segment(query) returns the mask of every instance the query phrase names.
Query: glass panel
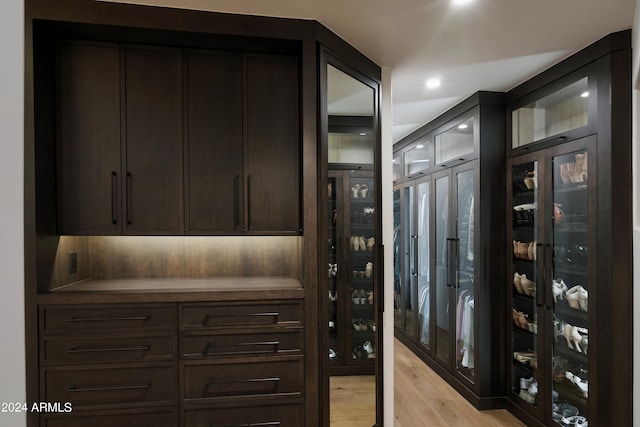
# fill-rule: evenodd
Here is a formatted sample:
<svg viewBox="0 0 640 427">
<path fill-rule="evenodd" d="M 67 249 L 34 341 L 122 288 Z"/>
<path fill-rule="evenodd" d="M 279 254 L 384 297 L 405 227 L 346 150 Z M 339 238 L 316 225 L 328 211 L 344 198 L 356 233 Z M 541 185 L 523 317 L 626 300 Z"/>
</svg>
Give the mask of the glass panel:
<svg viewBox="0 0 640 427">
<path fill-rule="evenodd" d="M 416 306 L 415 295 L 415 243 L 414 220 L 414 188 L 412 185 L 404 188 L 404 204 L 403 209 L 404 233 L 403 237 L 406 263 L 404 278 L 405 287 L 403 297 L 405 321 L 405 332 L 410 336 L 414 336 L 415 326 L 414 307 Z"/>
<path fill-rule="evenodd" d="M 429 348 L 430 344 L 430 282 L 429 231 L 429 208 L 430 204 L 429 193 L 430 182 L 429 181 L 418 184 L 417 207 L 417 230 L 418 234 L 417 251 L 418 257 L 417 261 L 418 297 L 419 327 L 419 341 Z"/>
<path fill-rule="evenodd" d="M 583 78 L 548 95 L 516 110 L 512 111 L 512 147 L 514 148 L 525 145 L 584 126 L 588 125 L 588 77 Z"/>
<path fill-rule="evenodd" d="M 449 293 L 452 282 L 449 260 L 451 249 L 451 243 L 449 225 L 449 177 L 447 176 L 435 180 L 435 198 L 436 202 L 435 207 L 436 212 L 435 223 L 435 231 L 436 235 L 435 242 L 436 284 L 436 302 L 435 311 L 436 329 L 435 344 L 437 356 L 447 362 L 449 361 L 450 345 L 450 338 L 449 333 L 450 329 L 449 298 Z"/>
<path fill-rule="evenodd" d="M 399 154 L 398 156 L 393 158 L 393 166 L 392 173 L 393 177 L 392 177 L 394 182 L 400 179 L 402 174 L 401 159 L 400 155 Z"/>
<path fill-rule="evenodd" d="M 553 279 L 551 285 L 554 298 L 553 319 L 554 338 L 553 347 L 553 384 L 555 391 L 554 419 L 559 423 L 560 410 L 577 410 L 582 417 L 588 413 L 588 331 L 587 326 L 589 283 L 588 268 L 588 182 L 587 151 L 581 151 L 553 158 L 553 204 L 547 213 L 553 220 Z"/>
<path fill-rule="evenodd" d="M 402 233 L 401 208 L 401 194 L 400 189 L 395 189 L 393 195 L 393 207 L 394 235 L 393 239 L 394 269 L 394 325 L 398 328 L 403 328 L 402 319 L 402 268 L 401 266 L 403 258 L 401 245 Z"/>
<path fill-rule="evenodd" d="M 435 136 L 435 156 L 436 164 L 441 164 L 456 159 L 468 154 L 473 153 L 474 149 L 474 117 L 472 116 L 456 126 L 451 128 L 446 131 Z"/>
<path fill-rule="evenodd" d="M 374 333 L 376 326 L 374 322 L 374 284 L 373 271 L 375 267 L 373 261 L 375 238 L 374 182 L 372 177 L 362 177 L 362 174 L 352 174 L 350 178 L 349 196 L 351 220 L 350 228 L 347 232 L 350 244 L 350 257 L 349 264 L 351 268 L 350 274 L 352 341 L 349 347 L 353 350 L 352 355 L 354 359 L 375 358 L 375 350 L 369 347 L 374 341 Z"/>
<path fill-rule="evenodd" d="M 364 164 L 373 164 L 373 155 L 374 141 L 372 129 L 367 130 L 361 129 L 355 129 L 351 132 L 330 132 L 328 136 L 329 148 L 328 157 L 329 163 Z"/>
<path fill-rule="evenodd" d="M 338 299 L 338 275 L 339 259 L 337 250 L 338 246 L 338 235 L 337 230 L 338 218 L 337 193 L 339 192 L 338 181 L 335 177 L 330 177 L 328 184 L 328 211 L 329 217 L 327 221 L 328 225 L 328 293 L 329 302 L 328 304 L 329 350 L 329 356 L 330 360 L 336 360 L 341 357 L 338 338 L 338 326 L 340 321 L 338 307 L 337 303 Z"/>
<path fill-rule="evenodd" d="M 427 144 L 420 143 L 413 148 L 404 153 L 404 168 L 405 176 L 413 174 L 420 171 L 423 171 L 429 168 L 430 164 L 428 156 L 428 151 Z"/>
<path fill-rule="evenodd" d="M 457 282 L 456 339 L 456 366 L 460 373 L 472 382 L 474 377 L 474 289 L 474 238 L 475 208 L 474 185 L 474 170 L 467 170 L 456 175 L 457 191 L 457 241 Z"/>
<path fill-rule="evenodd" d="M 541 403 L 537 400 L 538 386 L 538 360 L 539 354 L 537 334 L 537 323 L 536 284 L 538 280 L 538 256 L 536 236 L 538 235 L 538 161 L 512 167 L 512 174 L 512 269 L 510 279 L 513 283 L 512 292 L 512 365 L 513 363 L 511 391 L 526 403 L 537 406 Z"/>
</svg>

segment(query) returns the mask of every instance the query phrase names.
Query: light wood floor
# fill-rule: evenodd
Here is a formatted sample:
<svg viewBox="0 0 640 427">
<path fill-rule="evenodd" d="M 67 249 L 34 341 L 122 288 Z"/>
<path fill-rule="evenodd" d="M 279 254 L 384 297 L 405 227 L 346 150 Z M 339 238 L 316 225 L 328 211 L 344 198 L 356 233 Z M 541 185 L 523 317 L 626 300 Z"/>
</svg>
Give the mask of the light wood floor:
<svg viewBox="0 0 640 427">
<path fill-rule="evenodd" d="M 502 427 L 525 426 L 505 410 L 478 411 L 422 361 L 402 344 L 395 339 L 395 366 L 394 403 L 395 425 L 389 427 Z M 375 421 L 375 385 L 373 376 L 330 377 L 331 397 L 331 427 L 371 427 Z"/>
</svg>

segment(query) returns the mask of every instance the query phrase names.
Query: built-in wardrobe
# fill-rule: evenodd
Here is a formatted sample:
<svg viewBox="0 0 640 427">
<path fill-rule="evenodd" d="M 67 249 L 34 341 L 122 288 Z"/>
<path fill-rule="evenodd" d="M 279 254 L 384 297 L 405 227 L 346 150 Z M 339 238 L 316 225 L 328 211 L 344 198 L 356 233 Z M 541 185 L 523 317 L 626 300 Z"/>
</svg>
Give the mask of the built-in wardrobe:
<svg viewBox="0 0 640 427">
<path fill-rule="evenodd" d="M 48 1 L 26 1 L 26 62 L 27 138 L 25 144 L 25 260 L 27 401 L 69 403 L 42 413 L 28 413 L 28 426 L 228 426 L 232 425 L 329 426 L 327 275 L 326 213 L 328 177 L 326 148 L 318 137 L 322 119 L 318 100 L 327 87 L 318 76 L 327 63 L 317 51 L 319 45 L 368 82 L 377 115 L 380 68 L 317 22 L 235 15 L 83 0 L 64 0 L 51 7 Z M 379 175 L 379 118 L 372 114 L 367 125 L 373 162 L 367 167 L 372 189 L 362 198 L 371 212 L 380 212 Z M 366 278 L 366 263 L 360 287 L 372 292 L 380 287 L 378 276 Z M 374 324 L 380 311 L 371 301 L 369 321 Z M 378 359 L 365 359 L 372 373 Z"/>
<path fill-rule="evenodd" d="M 394 289 L 395 334 L 477 407 L 488 401 L 496 407 L 505 407 L 529 426 L 629 425 L 632 416 L 632 366 L 631 121 L 631 34 L 630 30 L 610 34 L 504 94 L 488 115 L 482 113 L 486 94 L 479 93 L 394 146 Z M 474 149 L 463 128 L 472 117 L 477 144 Z M 442 157 L 447 151 L 437 145 L 448 132 L 456 135 L 448 140 L 454 155 Z M 483 175 L 483 157 L 489 157 L 492 170 Z"/>
<path fill-rule="evenodd" d="M 506 118 L 507 122 L 506 251 L 506 363 L 508 408 L 529 425 L 629 425 L 632 419 L 632 375 L 631 160 L 631 79 L 630 30 L 609 35 L 507 93 Z"/>
<path fill-rule="evenodd" d="M 504 378 L 501 362 L 504 336 L 501 332 L 503 300 L 498 297 L 503 276 L 503 230 L 504 211 L 496 207 L 504 204 L 504 93 L 478 92 L 398 143 L 394 147 L 394 312 L 396 336 L 439 373 L 478 408 L 494 407 L 499 404 Z"/>
</svg>

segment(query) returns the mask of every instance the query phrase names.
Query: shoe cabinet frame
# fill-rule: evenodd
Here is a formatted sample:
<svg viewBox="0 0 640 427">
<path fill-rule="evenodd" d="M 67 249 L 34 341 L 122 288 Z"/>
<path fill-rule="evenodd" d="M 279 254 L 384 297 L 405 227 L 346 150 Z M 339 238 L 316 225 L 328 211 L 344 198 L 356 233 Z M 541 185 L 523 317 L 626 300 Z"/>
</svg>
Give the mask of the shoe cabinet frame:
<svg viewBox="0 0 640 427">
<path fill-rule="evenodd" d="M 541 234 L 537 243 L 545 243 L 554 225 L 550 176 L 551 158 L 585 149 L 588 153 L 589 221 L 587 233 L 588 246 L 587 271 L 589 287 L 588 312 L 583 314 L 588 331 L 588 401 L 585 415 L 591 425 L 627 425 L 633 417 L 632 386 L 633 359 L 632 316 L 633 310 L 632 263 L 631 100 L 631 30 L 610 34 L 508 92 L 506 96 L 507 146 L 507 201 L 512 197 L 511 167 L 538 159 L 540 166 L 538 179 L 541 208 L 547 210 L 538 216 Z M 538 407 L 521 401 L 511 389 L 516 383 L 518 373 L 514 373 L 513 351 L 511 347 L 513 324 L 511 307 L 514 290 L 513 280 L 512 205 L 507 202 L 506 274 L 506 309 L 504 314 L 507 342 L 505 357 L 507 374 L 507 409 L 530 426 L 559 425 L 552 417 L 552 348 L 554 337 L 551 310 L 554 303 L 548 266 L 554 262 L 553 248 L 538 246 L 539 277 L 544 279 L 538 285 L 542 298 L 536 301 L 538 316 L 537 336 L 539 349 L 538 370 L 539 390 L 541 402 Z M 513 111 L 564 87 L 569 81 L 589 76 L 589 124 L 516 148 L 511 148 L 511 117 Z"/>
</svg>

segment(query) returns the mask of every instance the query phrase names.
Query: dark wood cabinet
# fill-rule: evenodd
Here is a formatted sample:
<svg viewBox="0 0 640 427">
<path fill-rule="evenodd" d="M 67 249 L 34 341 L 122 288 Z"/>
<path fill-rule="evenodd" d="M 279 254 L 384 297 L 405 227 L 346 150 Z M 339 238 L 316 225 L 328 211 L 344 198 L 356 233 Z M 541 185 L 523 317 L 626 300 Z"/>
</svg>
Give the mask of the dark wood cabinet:
<svg viewBox="0 0 640 427">
<path fill-rule="evenodd" d="M 247 179 L 247 192 L 246 227 L 249 232 L 279 232 L 297 234 L 300 229 L 300 182 L 298 178 L 300 165 L 300 145 L 296 142 L 300 140 L 299 85 L 299 71 L 298 59 L 293 56 L 263 55 L 252 54 L 246 56 L 247 83 L 246 88 L 246 148 L 245 163 Z"/>
<path fill-rule="evenodd" d="M 394 311 L 395 335 L 479 409 L 500 407 L 505 374 L 500 363 L 503 334 L 501 328 L 503 303 L 496 295 L 496 284 L 503 280 L 504 273 L 500 271 L 504 250 L 502 245 L 504 214 L 496 208 L 504 203 L 504 93 L 478 92 L 400 143 L 396 150 L 401 172 L 394 187 Z"/>
<path fill-rule="evenodd" d="M 120 95 L 120 52 L 117 45 L 104 43 L 66 42 L 58 46 L 57 83 L 57 127 L 58 193 L 58 226 L 60 234 L 118 234 L 121 229 L 120 201 L 122 177 L 120 165 L 120 126 L 121 118 Z"/>
<path fill-rule="evenodd" d="M 628 379 L 633 369 L 631 332 L 632 328 L 631 201 L 631 77 L 630 31 L 621 31 L 607 36 L 507 93 L 506 117 L 512 131 L 508 133 L 507 220 L 507 309 L 504 320 L 508 326 L 506 355 L 508 409 L 529 425 L 565 425 L 572 415 L 584 425 L 627 425 L 632 418 L 632 385 Z"/>
<path fill-rule="evenodd" d="M 124 234 L 176 234 L 182 232 L 182 52 L 177 49 L 127 46 L 124 50 L 124 95 L 124 117 L 123 140 L 125 173 L 123 186 Z"/>
<path fill-rule="evenodd" d="M 185 145 L 186 167 L 186 229 L 188 233 L 236 233 L 242 231 L 244 204 L 243 165 L 243 139 L 242 124 L 243 120 L 242 55 L 237 53 L 206 51 L 188 51 L 186 55 L 187 77 L 187 136 Z"/>
<path fill-rule="evenodd" d="M 187 158 L 187 234 L 298 234 L 300 227 L 300 154 L 299 65 L 297 56 L 286 55 L 192 51 L 187 56 L 188 77 L 187 126 L 186 148 Z"/>
</svg>

